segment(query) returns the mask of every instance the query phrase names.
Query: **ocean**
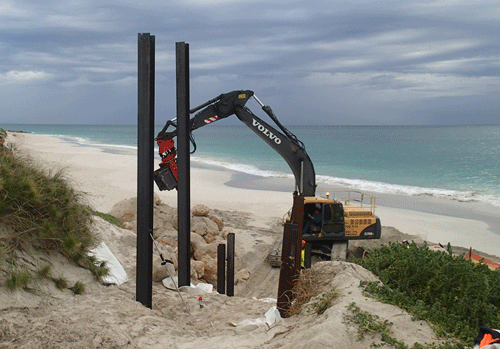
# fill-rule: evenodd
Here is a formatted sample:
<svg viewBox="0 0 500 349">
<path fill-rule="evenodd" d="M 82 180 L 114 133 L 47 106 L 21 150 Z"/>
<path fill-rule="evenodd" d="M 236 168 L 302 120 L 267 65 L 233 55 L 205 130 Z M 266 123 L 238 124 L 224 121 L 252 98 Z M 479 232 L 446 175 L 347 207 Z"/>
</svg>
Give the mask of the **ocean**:
<svg viewBox="0 0 500 349">
<path fill-rule="evenodd" d="M 315 168 L 317 183 L 323 187 L 343 186 L 375 194 L 381 193 L 426 196 L 466 202 L 477 201 L 500 207 L 500 125 L 488 126 L 288 126 L 289 130 L 303 142 Z M 192 164 L 206 164 L 263 177 L 292 177 L 291 171 L 284 160 L 248 128 L 243 125 L 221 125 L 213 124 L 194 131 L 197 150 L 191 157 Z M 57 136 L 64 140 L 88 146 L 97 146 L 110 151 L 118 148 L 137 149 L 137 126 L 101 125 L 48 125 L 4 124 L 0 127 L 10 130 Z M 158 125 L 156 133 L 163 127 Z"/>
</svg>

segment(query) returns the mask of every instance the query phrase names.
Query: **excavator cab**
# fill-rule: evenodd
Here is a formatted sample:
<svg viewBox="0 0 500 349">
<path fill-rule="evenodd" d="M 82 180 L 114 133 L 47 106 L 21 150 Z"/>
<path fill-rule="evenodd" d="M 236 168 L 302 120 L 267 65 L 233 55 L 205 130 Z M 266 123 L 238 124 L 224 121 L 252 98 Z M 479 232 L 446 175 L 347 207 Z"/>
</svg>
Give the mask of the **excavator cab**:
<svg viewBox="0 0 500 349">
<path fill-rule="evenodd" d="M 313 203 L 306 203 L 304 206 L 304 213 L 303 238 L 307 241 L 313 241 L 317 238 L 342 238 L 344 235 L 345 229 L 343 205 L 341 203 L 327 202 L 317 202 Z"/>
<path fill-rule="evenodd" d="M 323 205 L 323 231 L 322 237 L 328 237 L 339 238 L 344 237 L 345 230 L 344 213 L 343 205 L 340 203 L 328 203 Z"/>
</svg>

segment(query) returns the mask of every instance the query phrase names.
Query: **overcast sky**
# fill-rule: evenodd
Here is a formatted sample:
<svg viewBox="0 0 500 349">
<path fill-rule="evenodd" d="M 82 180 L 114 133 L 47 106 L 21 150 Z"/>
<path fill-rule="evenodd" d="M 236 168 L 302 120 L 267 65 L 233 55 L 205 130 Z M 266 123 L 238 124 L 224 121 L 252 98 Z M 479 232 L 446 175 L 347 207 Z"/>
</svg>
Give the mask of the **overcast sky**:
<svg viewBox="0 0 500 349">
<path fill-rule="evenodd" d="M 266 104 L 271 106 L 283 124 L 330 125 L 355 125 L 498 124 L 500 93 L 500 2 L 496 0 L 379 1 L 293 0 L 150 0 L 146 2 L 125 0 L 66 0 L 62 1 L 40 0 L 13 1 L 0 0 L 0 123 L 87 124 L 135 124 L 137 120 L 137 59 L 138 33 L 150 33 L 156 38 L 156 123 L 161 124 L 175 116 L 175 42 L 189 43 L 192 108 L 222 93 L 238 89 L 250 89 Z M 253 100 L 246 105 L 259 115 L 261 110 Z"/>
</svg>

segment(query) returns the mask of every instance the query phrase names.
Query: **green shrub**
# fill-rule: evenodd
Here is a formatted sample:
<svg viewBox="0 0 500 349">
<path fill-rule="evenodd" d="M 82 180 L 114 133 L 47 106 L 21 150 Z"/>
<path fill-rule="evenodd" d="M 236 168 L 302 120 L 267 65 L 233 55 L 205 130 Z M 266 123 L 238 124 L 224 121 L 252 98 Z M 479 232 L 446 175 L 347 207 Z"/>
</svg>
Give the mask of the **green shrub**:
<svg viewBox="0 0 500 349">
<path fill-rule="evenodd" d="M 397 305 L 419 318 L 434 324 L 436 332 L 439 336 L 457 338 L 464 344 L 471 343 L 477 334 L 480 325 L 484 325 L 494 328 L 500 328 L 500 272 L 490 270 L 485 264 L 477 264 L 466 260 L 461 256 L 454 256 L 450 253 L 432 251 L 426 246 L 418 246 L 414 243 L 404 246 L 400 244 L 391 243 L 373 250 L 367 258 L 355 261 L 379 277 L 383 284 L 368 282 L 361 283 L 366 292 L 385 302 Z"/>
<path fill-rule="evenodd" d="M 82 197 L 67 183 L 62 171 L 51 173 L 43 169 L 28 158 L 17 155 L 5 154 L 1 153 L 0 158 L 0 221 L 11 228 L 13 233 L 1 240 L 0 266 L 9 259 L 16 260 L 16 250 L 29 251 L 33 249 L 45 252 L 57 252 L 62 254 L 80 265 L 90 269 L 98 279 L 107 272 L 106 266 L 96 263 L 88 257 L 88 252 L 96 243 L 96 239 L 90 228 L 93 216 L 90 208 L 82 202 Z M 46 276 L 50 270 L 45 270 Z"/>
</svg>

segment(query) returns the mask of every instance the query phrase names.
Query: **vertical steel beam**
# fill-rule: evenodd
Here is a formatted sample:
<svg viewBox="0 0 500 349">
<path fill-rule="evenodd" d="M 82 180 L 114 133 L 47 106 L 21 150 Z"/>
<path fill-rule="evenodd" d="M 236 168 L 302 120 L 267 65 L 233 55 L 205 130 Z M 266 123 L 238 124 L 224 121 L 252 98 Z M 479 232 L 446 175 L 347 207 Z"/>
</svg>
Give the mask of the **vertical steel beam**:
<svg viewBox="0 0 500 349">
<path fill-rule="evenodd" d="M 152 308 L 152 241 L 150 237 L 153 227 L 153 200 L 154 120 L 155 54 L 155 38 L 148 33 L 138 33 L 138 147 L 137 180 L 137 233 L 136 300 L 146 306 Z"/>
<path fill-rule="evenodd" d="M 226 291 L 227 296 L 234 296 L 234 282 L 235 260 L 235 234 L 230 232 L 227 236 L 227 255 L 228 253 L 227 260 L 227 293 Z"/>
<path fill-rule="evenodd" d="M 288 317 L 288 310 L 293 299 L 292 290 L 294 283 L 296 256 L 296 247 L 294 243 L 297 239 L 298 231 L 298 225 L 295 223 L 285 223 L 283 237 L 281 262 L 279 280 L 277 300 L 277 307 L 282 317 Z"/>
<path fill-rule="evenodd" d="M 190 120 L 189 107 L 190 103 L 189 96 L 189 45 L 183 42 L 176 42 L 176 77 L 177 117 L 178 129 L 177 139 L 178 145 L 177 154 L 178 176 L 178 267 L 178 278 L 179 286 L 190 286 L 190 167 L 189 118 Z"/>
<path fill-rule="evenodd" d="M 218 245 L 217 254 L 217 292 L 220 294 L 225 294 L 225 290 L 226 282 L 225 284 L 226 263 L 225 244 L 220 244 Z"/>
<path fill-rule="evenodd" d="M 283 236 L 283 240 L 281 262 L 277 300 L 277 307 L 282 317 L 288 317 L 288 311 L 293 300 L 292 289 L 300 274 L 301 250 L 302 231 L 304 211 L 304 196 L 294 193 L 294 198 L 291 221 L 290 223 L 285 223 Z"/>
</svg>

